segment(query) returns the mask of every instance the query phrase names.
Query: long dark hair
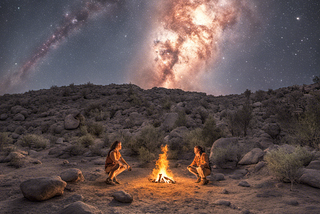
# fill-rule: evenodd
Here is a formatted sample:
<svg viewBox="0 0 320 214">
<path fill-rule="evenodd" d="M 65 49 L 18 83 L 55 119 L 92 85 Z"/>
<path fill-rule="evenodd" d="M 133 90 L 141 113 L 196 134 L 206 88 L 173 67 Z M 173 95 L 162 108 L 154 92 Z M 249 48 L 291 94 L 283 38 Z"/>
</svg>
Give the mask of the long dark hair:
<svg viewBox="0 0 320 214">
<path fill-rule="evenodd" d="M 194 147 L 197 148 L 200 152 L 200 156 L 203 155 L 201 154 L 205 152 L 201 146 L 197 145 L 197 146 Z"/>
<path fill-rule="evenodd" d="M 110 153 L 110 152 L 114 150 L 118 145 L 118 144 L 122 142 L 118 141 L 114 141 L 110 147 L 110 149 L 108 153 L 108 157 Z"/>
</svg>

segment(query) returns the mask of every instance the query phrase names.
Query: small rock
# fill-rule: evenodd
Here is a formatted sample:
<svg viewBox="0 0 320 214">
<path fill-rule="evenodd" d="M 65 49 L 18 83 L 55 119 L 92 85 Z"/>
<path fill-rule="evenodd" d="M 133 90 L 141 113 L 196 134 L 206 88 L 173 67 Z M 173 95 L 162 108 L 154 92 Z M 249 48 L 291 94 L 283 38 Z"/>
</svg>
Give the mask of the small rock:
<svg viewBox="0 0 320 214">
<path fill-rule="evenodd" d="M 213 203 L 216 205 L 220 205 L 229 206 L 231 205 L 230 201 L 222 200 L 217 200 Z"/>
<path fill-rule="evenodd" d="M 61 214 L 96 214 L 102 214 L 102 212 L 97 208 L 93 206 L 87 204 L 81 201 L 77 201 L 65 207 L 60 213 Z"/>
<path fill-rule="evenodd" d="M 66 199 L 65 201 L 70 203 L 71 202 L 83 201 L 84 197 L 80 194 L 75 194 L 71 196 Z"/>
<path fill-rule="evenodd" d="M 299 202 L 295 200 L 288 200 L 290 201 L 285 201 L 286 204 L 294 206 L 298 206 L 299 204 Z"/>
<path fill-rule="evenodd" d="M 215 175 L 214 173 L 213 179 L 216 181 L 220 181 L 225 180 L 224 174 L 220 173 L 216 173 Z"/>
<path fill-rule="evenodd" d="M 59 138 L 56 140 L 56 144 L 63 144 L 64 138 Z"/>
<path fill-rule="evenodd" d="M 223 189 L 221 192 L 221 194 L 229 194 L 229 191 L 227 189 Z"/>
<path fill-rule="evenodd" d="M 261 169 L 266 165 L 266 163 L 262 161 L 261 161 L 257 164 L 256 165 L 254 169 L 254 172 L 257 172 Z"/>
<path fill-rule="evenodd" d="M 4 113 L 5 114 L 1 114 L 0 116 L 0 120 L 6 120 L 8 117 L 8 115 Z"/>
<path fill-rule="evenodd" d="M 39 160 L 36 160 L 31 163 L 33 164 L 41 164 L 43 163 Z"/>
<path fill-rule="evenodd" d="M 112 195 L 114 198 L 116 200 L 123 203 L 131 203 L 133 201 L 133 197 L 128 193 L 124 191 L 119 191 L 112 194 Z"/>
<path fill-rule="evenodd" d="M 14 139 L 18 139 L 20 136 L 20 135 L 16 133 L 12 133 L 11 137 Z"/>
<path fill-rule="evenodd" d="M 63 163 L 63 165 L 65 165 L 69 164 L 69 161 L 68 160 L 64 160 Z"/>
<path fill-rule="evenodd" d="M 97 160 L 93 161 L 94 165 L 105 165 L 105 161 L 103 160 Z"/>
<path fill-rule="evenodd" d="M 62 195 L 67 184 L 66 182 L 62 180 L 59 176 L 54 176 L 56 177 L 49 177 L 30 179 L 23 182 L 20 185 L 21 192 L 23 193 L 24 197 L 32 201 L 42 201 L 47 200 L 55 196 L 57 196 Z"/>
<path fill-rule="evenodd" d="M 246 181 L 242 181 L 240 182 L 239 182 L 238 186 L 246 187 L 250 187 L 251 185 Z"/>
<path fill-rule="evenodd" d="M 264 152 L 259 148 L 255 148 L 253 149 L 244 156 L 239 162 L 240 165 L 246 165 L 259 163 L 257 162 L 262 159 L 264 155 Z"/>
<path fill-rule="evenodd" d="M 74 168 L 70 168 L 72 169 L 68 169 L 64 171 L 60 174 L 61 179 L 67 182 L 77 182 L 83 180 L 84 178 L 82 173 L 81 170 Z"/>
</svg>

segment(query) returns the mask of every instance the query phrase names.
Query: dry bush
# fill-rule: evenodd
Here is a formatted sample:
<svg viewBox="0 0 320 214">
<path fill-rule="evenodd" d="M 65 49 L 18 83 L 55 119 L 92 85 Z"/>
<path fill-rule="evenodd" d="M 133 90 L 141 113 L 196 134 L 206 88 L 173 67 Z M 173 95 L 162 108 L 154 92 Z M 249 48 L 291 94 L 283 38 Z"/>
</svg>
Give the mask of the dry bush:
<svg viewBox="0 0 320 214">
<path fill-rule="evenodd" d="M 47 139 L 39 135 L 32 134 L 28 134 L 24 136 L 23 136 L 21 140 L 19 141 L 18 141 L 21 146 L 39 150 L 44 149 L 50 144 L 50 141 Z"/>
<path fill-rule="evenodd" d="M 101 143 L 93 144 L 94 145 L 90 146 L 90 150 L 93 156 L 98 156 L 105 157 L 107 156 L 107 152 L 106 148 L 105 150 L 106 146 L 104 142 L 99 142 Z"/>
<path fill-rule="evenodd" d="M 175 120 L 175 125 L 174 125 L 175 127 L 186 126 L 187 123 L 186 114 L 184 111 L 179 111 L 178 113 L 178 117 L 176 121 Z"/>
<path fill-rule="evenodd" d="M 94 137 L 93 139 L 92 135 L 88 134 L 79 138 L 79 142 L 83 147 L 87 148 L 93 145 L 94 143 Z"/>
<path fill-rule="evenodd" d="M 288 153 L 285 149 L 281 148 L 278 150 L 274 150 L 270 152 L 265 156 L 265 160 L 267 161 L 268 165 L 268 169 L 278 178 L 282 181 L 289 181 L 291 182 L 291 186 L 290 190 L 292 190 L 293 184 L 296 181 L 301 177 L 302 173 L 302 167 L 309 164 L 313 158 L 313 155 L 304 148 L 300 147 L 296 147 L 295 151 L 291 153 Z"/>
<path fill-rule="evenodd" d="M 104 132 L 104 128 L 102 124 L 98 123 L 87 123 L 87 129 L 88 133 L 89 133 L 97 137 L 101 137 L 102 136 Z"/>
<path fill-rule="evenodd" d="M 9 138 L 9 133 L 7 132 L 4 132 L 0 133 L 0 146 L 1 150 L 7 145 L 12 144 L 13 142 L 13 140 L 10 136 Z"/>
<path fill-rule="evenodd" d="M 252 112 L 253 111 L 252 107 L 249 103 L 245 103 L 242 108 L 237 110 L 233 112 L 229 112 L 227 118 L 228 127 L 230 132 L 231 132 L 232 136 L 240 136 L 242 133 L 244 137 L 245 136 L 247 135 L 247 129 L 249 128 L 250 124 L 251 121 L 253 117 Z"/>
<path fill-rule="evenodd" d="M 154 157 L 156 157 L 154 153 L 150 152 L 149 149 L 148 149 L 144 147 L 140 147 L 138 153 L 139 151 L 139 159 L 143 162 L 150 162 L 156 158 Z"/>
<path fill-rule="evenodd" d="M 76 143 L 66 148 L 64 152 L 70 155 L 71 156 L 77 156 L 82 155 L 87 151 L 82 144 L 78 143 Z"/>
</svg>

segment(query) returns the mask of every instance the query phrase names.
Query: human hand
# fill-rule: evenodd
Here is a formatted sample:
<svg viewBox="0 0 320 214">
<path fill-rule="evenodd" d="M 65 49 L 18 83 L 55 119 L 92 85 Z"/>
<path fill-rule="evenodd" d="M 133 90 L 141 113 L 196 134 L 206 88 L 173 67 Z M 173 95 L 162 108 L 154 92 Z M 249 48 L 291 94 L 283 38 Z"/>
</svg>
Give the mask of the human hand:
<svg viewBox="0 0 320 214">
<path fill-rule="evenodd" d="M 131 171 L 132 170 L 131 166 L 128 165 L 128 171 Z"/>
</svg>

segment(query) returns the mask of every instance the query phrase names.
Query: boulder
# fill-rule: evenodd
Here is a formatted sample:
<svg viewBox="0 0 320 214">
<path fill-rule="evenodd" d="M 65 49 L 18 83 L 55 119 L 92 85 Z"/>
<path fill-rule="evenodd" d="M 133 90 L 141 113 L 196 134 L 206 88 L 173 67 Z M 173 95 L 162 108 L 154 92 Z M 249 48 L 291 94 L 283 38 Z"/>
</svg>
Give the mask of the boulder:
<svg viewBox="0 0 320 214">
<path fill-rule="evenodd" d="M 240 182 L 239 182 L 238 186 L 246 187 L 250 187 L 251 185 L 246 181 L 242 181 Z"/>
<path fill-rule="evenodd" d="M 225 180 L 225 178 L 224 174 L 220 173 L 216 173 L 213 175 L 213 179 L 216 181 L 220 181 Z"/>
<path fill-rule="evenodd" d="M 259 147 L 263 149 L 261 150 L 264 150 L 274 145 L 272 139 L 268 138 L 263 138 L 259 141 L 261 142 L 258 142 Z"/>
<path fill-rule="evenodd" d="M 0 120 L 6 120 L 8 117 L 8 115 L 4 113 L 5 114 L 1 114 L 0 116 Z"/>
<path fill-rule="evenodd" d="M 97 208 L 93 206 L 87 204 L 81 201 L 77 201 L 65 207 L 60 213 L 61 214 L 75 214 L 73 213 L 80 214 L 102 214 L 102 211 L 101 211 Z"/>
<path fill-rule="evenodd" d="M 131 203 L 133 201 L 133 197 L 128 193 L 124 191 L 119 191 L 112 194 L 112 195 L 114 198 L 116 200 L 123 203 Z"/>
<path fill-rule="evenodd" d="M 280 126 L 276 123 L 268 123 L 270 124 L 266 124 L 262 129 L 273 138 L 275 139 L 280 134 L 281 130 Z"/>
<path fill-rule="evenodd" d="M 224 149 L 230 151 L 235 151 L 233 152 L 228 152 L 224 153 L 227 155 L 224 158 L 224 163 L 219 163 L 219 166 L 222 168 L 235 168 L 238 162 L 237 151 L 239 147 L 237 138 L 220 138 L 214 142 L 211 148 L 210 154 L 209 158 L 211 163 L 215 163 L 214 159 L 216 158 L 214 157 L 215 151 L 214 153 L 215 150 Z"/>
<path fill-rule="evenodd" d="M 230 206 L 231 204 L 231 202 L 229 201 L 224 200 L 220 199 L 218 201 L 217 199 L 214 203 L 215 205 L 219 205 Z"/>
<path fill-rule="evenodd" d="M 68 169 L 64 171 L 60 174 L 60 176 L 63 181 L 70 182 L 77 182 L 83 180 L 84 178 L 82 173 L 81 170 L 80 170 L 76 168 L 72 168 Z"/>
<path fill-rule="evenodd" d="M 169 128 L 170 129 L 174 127 L 175 123 L 178 118 L 178 113 L 166 113 L 162 124 L 161 126 L 165 128 Z"/>
<path fill-rule="evenodd" d="M 25 120 L 25 116 L 23 114 L 19 113 L 17 114 L 13 117 L 14 122 L 15 121 L 24 121 Z"/>
<path fill-rule="evenodd" d="M 301 175 L 300 182 L 308 185 L 313 187 L 320 188 L 320 170 L 312 169 L 305 169 L 302 176 Z"/>
<path fill-rule="evenodd" d="M 77 129 L 79 127 L 80 121 L 74 118 L 75 117 L 71 114 L 70 114 L 66 116 L 64 122 L 64 126 L 66 130 L 70 130 Z"/>
<path fill-rule="evenodd" d="M 315 161 L 311 161 L 307 167 L 305 168 L 310 169 L 320 170 L 320 160 L 313 160 Z"/>
<path fill-rule="evenodd" d="M 59 176 L 54 176 L 56 177 L 47 177 L 31 179 L 25 181 L 20 184 L 20 188 L 22 193 L 23 193 L 24 197 L 32 201 L 42 201 L 47 200 L 55 196 L 57 196 L 62 195 L 67 184 L 66 182 L 62 180 Z"/>
<path fill-rule="evenodd" d="M 263 161 L 259 161 L 261 162 L 257 163 L 254 169 L 254 172 L 257 172 L 265 166 L 266 166 L 266 163 Z"/>
<path fill-rule="evenodd" d="M 239 162 L 240 165 L 244 165 L 255 164 L 259 162 L 263 157 L 264 156 L 264 152 L 259 148 L 255 148 L 253 149 L 244 156 Z"/>
<path fill-rule="evenodd" d="M 17 152 L 10 152 L 8 156 L 2 161 L 4 162 L 8 162 L 20 160 L 26 157 L 25 156 L 25 155 L 21 153 L 16 151 Z"/>
</svg>

